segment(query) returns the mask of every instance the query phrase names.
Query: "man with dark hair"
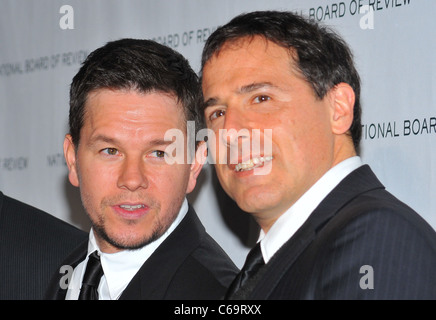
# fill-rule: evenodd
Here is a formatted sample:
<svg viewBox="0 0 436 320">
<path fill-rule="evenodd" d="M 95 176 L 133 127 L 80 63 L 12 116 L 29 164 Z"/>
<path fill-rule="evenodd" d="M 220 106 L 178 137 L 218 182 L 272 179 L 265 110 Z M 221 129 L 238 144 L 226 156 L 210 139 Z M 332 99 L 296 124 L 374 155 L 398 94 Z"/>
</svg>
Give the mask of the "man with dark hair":
<svg viewBox="0 0 436 320">
<path fill-rule="evenodd" d="M 436 261 L 436 236 L 434 230 L 416 213 L 385 190 L 368 165 L 363 165 L 357 151 L 361 137 L 360 82 L 348 45 L 334 32 L 290 12 L 265 11 L 242 14 L 216 30 L 207 40 L 202 57 L 202 86 L 204 98 L 203 109 L 207 126 L 215 133 L 216 141 L 208 140 L 220 183 L 228 195 L 235 200 L 241 209 L 252 214 L 261 228 L 259 242 L 249 254 L 243 269 L 228 290 L 226 298 L 235 299 L 436 299 L 436 275 L 432 272 Z M 243 148 L 256 137 L 263 148 Z M 237 153 L 237 162 L 229 161 Z"/>
<path fill-rule="evenodd" d="M 238 270 L 220 247 L 207 233 L 185 196 L 194 189 L 206 152 L 204 143 L 199 143 L 194 151 L 197 155 L 178 154 L 168 151 L 174 143 L 179 143 L 182 151 L 187 143 L 187 121 L 194 121 L 199 129 L 201 118 L 196 109 L 201 93 L 198 78 L 184 58 L 172 49 L 149 40 L 124 39 L 108 43 L 90 54 L 73 80 L 70 92 L 70 133 L 65 136 L 64 152 L 69 171 L 70 183 L 80 188 L 82 202 L 92 224 L 89 240 L 63 263 L 74 268 L 66 291 L 60 273 L 54 280 L 46 298 L 70 299 L 219 299 Z M 182 132 L 183 142 L 167 139 L 167 132 Z"/>
</svg>

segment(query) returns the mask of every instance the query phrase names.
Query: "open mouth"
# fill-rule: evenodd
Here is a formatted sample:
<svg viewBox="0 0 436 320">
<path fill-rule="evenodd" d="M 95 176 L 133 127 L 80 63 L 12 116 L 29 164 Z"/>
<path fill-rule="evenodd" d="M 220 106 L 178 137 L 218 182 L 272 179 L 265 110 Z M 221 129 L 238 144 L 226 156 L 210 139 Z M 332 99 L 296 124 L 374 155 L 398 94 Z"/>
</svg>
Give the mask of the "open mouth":
<svg viewBox="0 0 436 320">
<path fill-rule="evenodd" d="M 123 204 L 119 206 L 121 208 L 127 211 L 133 211 L 145 208 L 145 205 L 141 204 L 135 205 L 129 205 Z"/>
<path fill-rule="evenodd" d="M 248 171 L 264 165 L 265 163 L 273 160 L 273 156 L 267 156 L 265 157 L 258 157 L 252 158 L 246 161 L 239 163 L 236 165 L 234 170 L 237 172 Z"/>
<path fill-rule="evenodd" d="M 112 207 L 116 214 L 124 218 L 125 219 L 132 220 L 139 219 L 144 216 L 145 216 L 149 213 L 150 209 L 146 204 L 130 204 L 125 203 L 113 206 Z"/>
</svg>

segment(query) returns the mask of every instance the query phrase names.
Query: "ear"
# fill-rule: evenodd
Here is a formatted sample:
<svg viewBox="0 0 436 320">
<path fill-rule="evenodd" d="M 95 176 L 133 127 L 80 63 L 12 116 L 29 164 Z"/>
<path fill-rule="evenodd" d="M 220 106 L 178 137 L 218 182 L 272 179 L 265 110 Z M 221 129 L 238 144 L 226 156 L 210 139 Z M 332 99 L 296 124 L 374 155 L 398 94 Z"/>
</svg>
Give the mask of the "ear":
<svg viewBox="0 0 436 320">
<path fill-rule="evenodd" d="M 203 142 L 200 142 L 195 153 L 195 156 L 193 162 L 190 167 L 189 180 L 186 192 L 187 194 L 193 191 L 195 187 L 198 175 L 199 175 L 201 171 L 203 166 L 206 162 L 207 158 L 207 146 L 206 142 L 202 141 Z"/>
<path fill-rule="evenodd" d="M 69 170 L 69 180 L 72 185 L 77 187 L 79 186 L 79 182 L 77 170 L 76 160 L 76 152 L 75 147 L 73 143 L 71 135 L 67 134 L 65 137 L 63 147 L 65 160 Z"/>
<path fill-rule="evenodd" d="M 331 119 L 332 123 L 332 129 L 333 133 L 338 135 L 345 134 L 350 129 L 353 119 L 353 113 L 354 109 L 355 97 L 354 91 L 351 86 L 345 83 L 340 83 L 333 88 L 332 88 L 330 93 L 331 97 L 332 105 L 332 115 Z"/>
</svg>

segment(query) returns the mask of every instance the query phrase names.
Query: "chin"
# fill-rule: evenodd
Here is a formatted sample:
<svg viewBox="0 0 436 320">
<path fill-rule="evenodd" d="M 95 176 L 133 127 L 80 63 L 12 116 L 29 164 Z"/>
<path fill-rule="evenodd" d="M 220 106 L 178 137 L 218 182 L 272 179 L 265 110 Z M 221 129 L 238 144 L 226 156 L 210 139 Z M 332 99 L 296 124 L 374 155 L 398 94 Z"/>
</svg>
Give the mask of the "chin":
<svg viewBox="0 0 436 320">
<path fill-rule="evenodd" d="M 110 244 L 118 249 L 123 250 L 135 250 L 140 249 L 156 240 L 157 239 L 161 236 L 161 234 L 157 235 L 153 234 L 153 235 L 145 237 L 130 237 L 116 238 L 112 237 L 107 240 Z"/>
<path fill-rule="evenodd" d="M 243 210 L 249 213 L 257 213 L 261 214 L 264 212 L 269 212 L 275 208 L 276 208 L 278 203 L 277 197 L 274 193 L 258 192 L 253 192 L 247 193 L 247 192 L 242 195 L 238 196 L 240 201 L 236 201 L 239 207 Z"/>
<path fill-rule="evenodd" d="M 142 230 L 142 233 L 136 232 L 132 230 L 128 230 L 121 233 L 119 229 L 115 232 L 111 232 L 103 228 L 97 226 L 93 226 L 93 229 L 97 232 L 98 236 L 111 246 L 119 250 L 135 250 L 140 249 L 158 239 L 163 233 L 158 230 L 151 232 L 151 234 L 144 234 L 144 230 Z"/>
</svg>

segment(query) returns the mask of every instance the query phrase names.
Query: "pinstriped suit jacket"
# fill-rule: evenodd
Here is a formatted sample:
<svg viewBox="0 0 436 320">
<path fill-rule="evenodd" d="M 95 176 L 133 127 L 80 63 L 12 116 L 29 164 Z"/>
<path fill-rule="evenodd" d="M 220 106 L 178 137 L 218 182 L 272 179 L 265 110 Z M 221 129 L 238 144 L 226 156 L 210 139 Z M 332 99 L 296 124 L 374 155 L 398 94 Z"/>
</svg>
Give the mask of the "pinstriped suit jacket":
<svg viewBox="0 0 436 320">
<path fill-rule="evenodd" d="M 436 233 L 417 213 L 387 192 L 368 166 L 363 166 L 350 174 L 324 199 L 294 236 L 279 250 L 251 283 L 239 293 L 238 299 L 436 299 Z"/>
<path fill-rule="evenodd" d="M 0 191 L 0 300 L 6 299 L 11 300 L 24 300 L 43 299 L 45 291 L 54 272 L 57 272 L 59 265 L 67 255 L 87 237 L 86 233 L 47 213 L 4 195 Z"/>
</svg>

